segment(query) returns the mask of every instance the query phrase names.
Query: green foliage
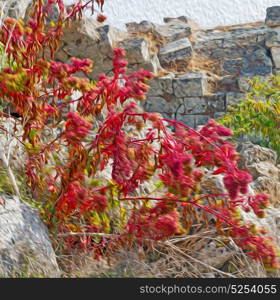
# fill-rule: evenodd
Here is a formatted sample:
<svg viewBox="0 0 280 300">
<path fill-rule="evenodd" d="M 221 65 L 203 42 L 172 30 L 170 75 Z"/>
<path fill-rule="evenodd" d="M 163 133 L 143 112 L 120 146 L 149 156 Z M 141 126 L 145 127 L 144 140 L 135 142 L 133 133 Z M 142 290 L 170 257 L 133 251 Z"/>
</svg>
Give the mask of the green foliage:
<svg viewBox="0 0 280 300">
<path fill-rule="evenodd" d="M 220 121 L 220 123 L 232 129 L 236 139 L 244 138 L 244 136 L 263 146 L 271 148 L 277 152 L 278 156 L 280 156 L 280 83 L 280 75 L 273 75 L 266 81 L 261 81 L 260 78 L 255 78 L 250 81 L 251 89 L 247 94 L 245 99 L 236 106 L 230 107 L 229 111 Z"/>
</svg>

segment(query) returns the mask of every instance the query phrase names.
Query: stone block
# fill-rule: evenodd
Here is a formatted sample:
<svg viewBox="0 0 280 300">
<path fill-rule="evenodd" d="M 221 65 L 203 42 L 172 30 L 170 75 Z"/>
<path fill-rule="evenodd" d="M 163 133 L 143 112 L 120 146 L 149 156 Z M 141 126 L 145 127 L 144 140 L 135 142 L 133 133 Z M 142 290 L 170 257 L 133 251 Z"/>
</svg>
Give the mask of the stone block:
<svg viewBox="0 0 280 300">
<path fill-rule="evenodd" d="M 189 114 L 199 114 L 206 113 L 207 111 L 207 106 L 208 108 L 207 101 L 203 98 L 184 98 L 184 103 L 183 101 L 184 109 L 185 109 L 184 113 Z"/>
<path fill-rule="evenodd" d="M 253 77 L 256 76 L 264 76 L 272 74 L 272 68 L 273 66 L 272 61 L 266 49 L 262 47 L 256 47 L 252 52 L 248 52 L 242 59 L 242 68 L 240 74 L 243 76 Z"/>
<path fill-rule="evenodd" d="M 143 38 L 128 38 L 118 43 L 118 46 L 126 50 L 126 60 L 127 58 L 129 64 L 138 64 L 146 62 L 150 60 L 150 57 L 148 45 L 147 41 Z"/>
<path fill-rule="evenodd" d="M 198 71 L 194 72 L 190 72 L 180 76 L 179 77 L 174 79 L 173 85 L 174 89 L 174 93 L 176 97 L 190 97 L 203 96 L 207 94 L 208 82 L 208 78 L 206 73 L 202 71 Z"/>
<path fill-rule="evenodd" d="M 226 107 L 228 108 L 230 106 L 234 106 L 241 102 L 244 98 L 245 100 L 246 95 L 244 93 L 232 92 L 228 92 L 230 93 L 226 93 Z"/>
<path fill-rule="evenodd" d="M 150 90 L 149 91 L 148 95 L 151 96 L 161 96 L 167 93 L 168 94 L 172 95 L 174 93 L 173 86 L 173 80 L 175 76 L 174 74 L 170 73 L 171 74 L 161 77 L 155 78 L 149 81 Z"/>
<path fill-rule="evenodd" d="M 234 74 L 239 74 L 242 68 L 242 59 L 240 58 L 238 59 L 229 59 L 225 60 L 223 64 L 223 68 L 226 72 Z"/>
<path fill-rule="evenodd" d="M 150 112 L 169 113 L 175 113 L 181 101 L 168 102 L 167 100 L 162 97 L 148 97 L 144 103 L 144 107 L 145 111 Z"/>
<path fill-rule="evenodd" d="M 191 26 L 177 19 L 175 19 L 163 25 L 155 25 L 154 32 L 155 35 L 164 42 L 168 43 L 185 38 L 189 37 L 191 34 Z"/>
<path fill-rule="evenodd" d="M 280 27 L 276 27 L 274 28 L 270 28 L 266 33 L 265 44 L 266 46 L 271 48 L 272 47 L 280 47 Z"/>
<path fill-rule="evenodd" d="M 280 6 L 275 6 L 267 8 L 266 20 L 265 21 L 266 25 L 270 27 L 280 26 Z"/>
<path fill-rule="evenodd" d="M 280 47 L 272 47 L 271 49 L 271 53 L 274 65 L 276 69 L 279 69 L 280 67 Z"/>
<path fill-rule="evenodd" d="M 175 63 L 176 61 L 189 60 L 192 56 L 192 47 L 191 43 L 188 38 L 184 38 L 167 44 L 167 45 L 161 47 L 159 53 L 159 58 L 160 62 L 163 67 L 171 63 Z"/>
</svg>

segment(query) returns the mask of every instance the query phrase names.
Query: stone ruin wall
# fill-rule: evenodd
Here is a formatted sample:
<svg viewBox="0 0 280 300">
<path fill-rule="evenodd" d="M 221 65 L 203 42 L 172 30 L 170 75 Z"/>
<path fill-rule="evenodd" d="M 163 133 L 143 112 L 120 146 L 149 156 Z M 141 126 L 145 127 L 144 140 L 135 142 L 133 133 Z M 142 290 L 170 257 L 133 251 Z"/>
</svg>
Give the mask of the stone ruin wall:
<svg viewBox="0 0 280 300">
<path fill-rule="evenodd" d="M 268 8 L 265 22 L 254 23 L 203 30 L 196 24 L 185 17 L 173 18 L 165 18 L 163 26 L 146 21 L 126 24 L 127 31 L 121 31 L 111 26 L 98 24 L 92 19 L 83 19 L 82 25 L 77 24 L 66 32 L 64 39 L 57 54 L 57 59 L 66 63 L 73 56 L 93 59 L 95 63 L 94 71 L 88 76 L 92 79 L 96 79 L 98 74 L 102 72 L 110 75 L 111 69 L 112 47 L 121 47 L 126 50 L 129 67 L 129 72 L 142 68 L 155 72 L 155 78 L 149 82 L 151 87 L 146 100 L 143 104 L 146 111 L 162 113 L 164 117 L 176 119 L 192 127 L 205 124 L 209 118 L 219 118 L 227 111 L 228 107 L 237 103 L 243 98 L 248 88 L 248 79 L 257 76 L 264 78 L 279 71 L 280 67 L 280 6 Z"/>
</svg>

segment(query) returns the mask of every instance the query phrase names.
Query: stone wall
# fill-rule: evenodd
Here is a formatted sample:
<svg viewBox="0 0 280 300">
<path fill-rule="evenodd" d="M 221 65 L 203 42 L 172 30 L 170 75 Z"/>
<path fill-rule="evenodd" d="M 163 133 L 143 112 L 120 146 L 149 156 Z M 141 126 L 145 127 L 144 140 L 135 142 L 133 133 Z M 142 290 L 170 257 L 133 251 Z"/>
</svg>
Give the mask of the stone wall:
<svg viewBox="0 0 280 300">
<path fill-rule="evenodd" d="M 155 78 L 150 82 L 151 88 L 144 104 L 145 110 L 151 112 L 160 112 L 166 117 L 179 120 L 192 127 L 205 124 L 209 118 L 217 118 L 223 115 L 229 106 L 239 102 L 248 88 L 248 79 L 257 76 L 265 78 L 272 74 L 277 73 L 280 68 L 280 6 L 276 6 L 267 9 L 267 16 L 265 22 L 216 28 L 207 30 L 200 29 L 198 25 L 184 16 L 177 18 L 164 18 L 164 24 L 154 24 L 148 21 L 126 24 L 127 31 L 121 31 L 108 25 L 103 26 L 90 19 L 84 19 L 82 23 L 76 25 L 67 31 L 57 55 L 57 59 L 66 62 L 73 56 L 93 59 L 96 63 L 93 73 L 88 76 L 92 79 L 96 79 L 98 74 L 102 72 L 110 74 L 111 68 L 112 48 L 118 46 L 126 50 L 129 67 L 129 72 L 142 68 L 155 72 Z"/>
</svg>

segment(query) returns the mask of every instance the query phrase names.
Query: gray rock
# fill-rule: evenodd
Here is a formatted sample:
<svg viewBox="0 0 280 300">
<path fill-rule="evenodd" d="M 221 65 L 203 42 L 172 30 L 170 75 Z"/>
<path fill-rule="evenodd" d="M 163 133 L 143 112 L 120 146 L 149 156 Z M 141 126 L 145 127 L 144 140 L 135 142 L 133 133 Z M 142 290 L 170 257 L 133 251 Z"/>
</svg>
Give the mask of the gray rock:
<svg viewBox="0 0 280 300">
<path fill-rule="evenodd" d="M 94 61 L 94 65 L 93 72 L 88 75 L 91 79 L 96 79 L 100 73 L 109 73 L 112 69 L 112 59 L 113 55 L 112 51 L 114 44 L 125 37 L 127 35 L 109 25 L 102 26 L 98 26 L 93 18 L 84 18 L 79 22 L 74 23 L 68 28 L 66 28 L 63 37 L 63 41 L 56 54 L 56 58 L 61 60 L 63 62 L 67 62 L 71 57 L 88 58 Z"/>
<path fill-rule="evenodd" d="M 280 67 L 280 47 L 272 47 L 271 49 L 271 53 L 273 61 L 275 68 L 279 69 Z"/>
<path fill-rule="evenodd" d="M 138 64 L 146 62 L 150 60 L 150 56 L 147 41 L 143 38 L 129 38 L 119 42 L 118 46 L 126 50 L 126 57 L 128 61 L 129 64 Z"/>
<path fill-rule="evenodd" d="M 126 28 L 129 33 L 152 33 L 155 27 L 155 25 L 151 22 L 145 20 L 139 23 L 134 22 L 128 23 L 126 24 Z"/>
<path fill-rule="evenodd" d="M 242 60 L 242 68 L 240 73 L 242 76 L 246 76 L 251 77 L 260 75 L 261 76 L 269 75 L 272 74 L 272 61 L 268 54 L 267 49 L 260 47 L 256 47 L 250 54 L 250 52 L 245 55 Z"/>
<path fill-rule="evenodd" d="M 148 95 L 151 96 L 161 96 L 165 94 L 170 94 L 170 95 L 174 94 L 173 84 L 173 80 L 175 76 L 174 74 L 170 74 L 162 77 L 155 78 L 149 81 L 150 90 Z"/>
<path fill-rule="evenodd" d="M 271 28 L 267 31 L 266 36 L 266 46 L 269 47 L 280 47 L 280 27 L 274 27 L 276 28 Z"/>
<path fill-rule="evenodd" d="M 227 75 L 222 78 L 222 79 L 218 81 L 217 87 L 217 91 L 218 90 L 222 92 L 236 92 L 240 90 L 238 83 L 238 77 L 231 75 Z"/>
<path fill-rule="evenodd" d="M 182 101 L 178 100 L 175 102 L 169 102 L 165 99 L 161 97 L 148 97 L 145 102 L 144 105 L 144 107 L 145 111 L 149 112 L 168 113 L 175 113 L 177 109 L 180 102 Z"/>
<path fill-rule="evenodd" d="M 163 41 L 168 43 L 169 42 L 174 42 L 174 41 L 189 37 L 191 34 L 191 29 L 190 25 L 186 24 L 186 23 L 179 20 L 173 20 L 163 25 L 156 25 L 154 29 L 154 32 L 156 36 Z"/>
<path fill-rule="evenodd" d="M 232 92 L 228 92 L 230 93 L 226 93 L 226 107 L 228 108 L 230 106 L 234 106 L 241 102 L 244 98 L 245 100 L 246 95 L 244 93 Z"/>
<path fill-rule="evenodd" d="M 224 60 L 223 67 L 224 70 L 229 73 L 235 74 L 239 74 L 242 68 L 242 59 L 240 58 L 236 59 L 234 59 Z"/>
<path fill-rule="evenodd" d="M 206 94 L 207 93 L 208 83 L 208 78 L 205 72 L 199 71 L 195 72 L 190 72 L 180 76 L 179 77 L 174 79 L 174 84 L 173 82 L 174 89 L 174 93 L 176 97 L 191 97 L 202 96 Z"/>
<path fill-rule="evenodd" d="M 184 38 L 170 43 L 160 48 L 159 54 L 159 58 L 160 62 L 163 67 L 170 64 L 171 63 L 176 63 L 177 61 L 188 60 L 192 57 L 192 47 L 191 43 L 188 38 Z"/>
<path fill-rule="evenodd" d="M 27 204 L 16 198 L 18 197 L 1 194 L 0 198 L 4 204 L 0 204 L 0 277 L 6 277 L 16 275 L 34 276 L 57 277 L 61 274 L 56 261 L 56 257 L 49 238 L 47 229 L 40 219 L 37 212 Z"/>
<path fill-rule="evenodd" d="M 206 102 L 205 98 L 185 98 L 184 101 L 185 112 L 183 113 L 190 114 L 202 114 L 207 112 L 207 107 L 208 109 L 207 100 Z"/>
<path fill-rule="evenodd" d="M 257 26 L 243 27 L 239 26 L 241 27 L 232 28 L 228 30 L 224 30 L 210 29 L 205 32 L 201 31 L 196 34 L 196 39 L 193 43 L 193 50 L 199 54 L 216 59 L 236 59 L 241 58 L 247 53 L 250 48 L 258 46 L 264 46 L 267 33 L 267 26 Z"/>
<path fill-rule="evenodd" d="M 267 8 L 267 13 L 265 22 L 267 26 L 273 27 L 276 26 L 280 26 L 280 6 L 275 6 Z"/>
<path fill-rule="evenodd" d="M 181 122 L 188 126 L 192 128 L 195 128 L 195 116 L 193 115 L 181 114 L 177 114 L 175 119 L 175 117 L 173 118 L 180 122 Z"/>
<path fill-rule="evenodd" d="M 199 127 L 198 126 L 207 124 L 210 118 L 209 116 L 205 115 L 197 115 L 195 118 L 195 128 Z"/>
</svg>

